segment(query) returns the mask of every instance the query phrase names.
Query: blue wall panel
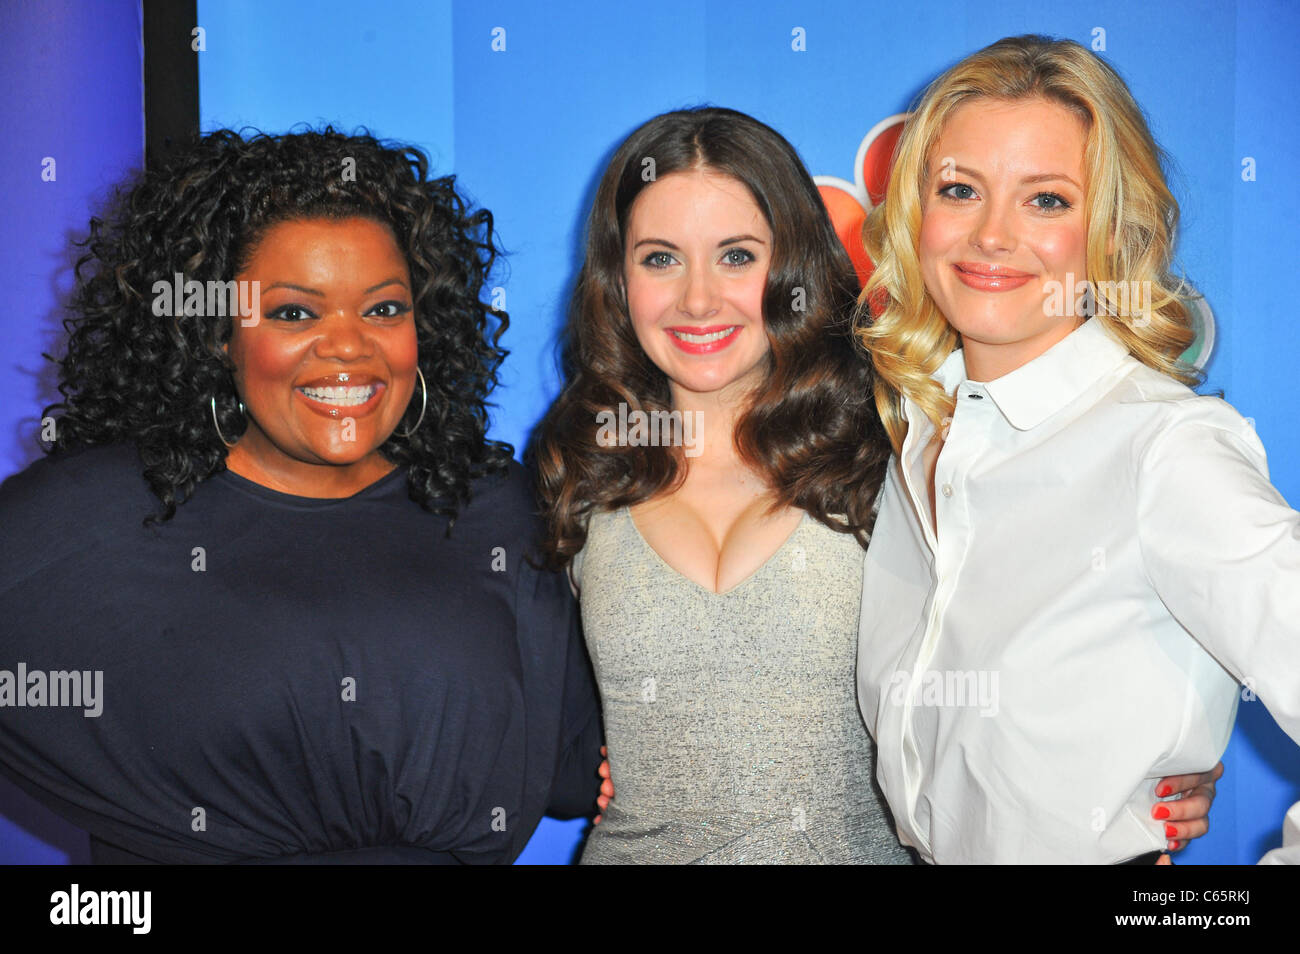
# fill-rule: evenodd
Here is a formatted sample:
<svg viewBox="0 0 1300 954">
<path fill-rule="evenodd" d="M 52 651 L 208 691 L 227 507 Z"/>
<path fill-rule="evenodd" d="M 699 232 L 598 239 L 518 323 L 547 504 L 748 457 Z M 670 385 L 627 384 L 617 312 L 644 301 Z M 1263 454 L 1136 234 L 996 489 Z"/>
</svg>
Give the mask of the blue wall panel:
<svg viewBox="0 0 1300 954">
<path fill-rule="evenodd" d="M 140 8 L 137 0 L 109 0 L 89 6 L 72 0 L 13 0 L 0 5 L 0 126 L 5 136 L 0 155 L 0 256 L 9 305 L 0 316 L 0 340 L 4 341 L 0 390 L 0 478 L 41 456 L 36 443 L 41 408 L 57 398 L 50 366 L 41 357 L 42 352 L 56 350 L 61 328 L 60 298 L 71 286 L 69 237 L 84 235 L 90 214 L 122 180 L 143 164 L 144 143 Z M 53 863 L 88 860 L 87 837 L 0 779 L 0 863 Z"/>
</svg>

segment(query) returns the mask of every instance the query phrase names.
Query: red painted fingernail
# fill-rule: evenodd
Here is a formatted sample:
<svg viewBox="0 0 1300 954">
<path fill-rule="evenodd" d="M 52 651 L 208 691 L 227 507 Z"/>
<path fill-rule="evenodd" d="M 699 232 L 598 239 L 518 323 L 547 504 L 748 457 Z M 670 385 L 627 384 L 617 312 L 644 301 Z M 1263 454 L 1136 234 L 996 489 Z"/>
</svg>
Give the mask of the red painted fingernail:
<svg viewBox="0 0 1300 954">
<path fill-rule="evenodd" d="M 1172 794 L 1172 787 L 1166 784 L 1163 784 L 1157 790 L 1158 797 L 1166 797 Z"/>
<path fill-rule="evenodd" d="M 1174 825 L 1170 824 L 1166 824 L 1165 829 L 1167 837 L 1171 839 L 1175 838 L 1177 834 L 1177 830 Z"/>
<path fill-rule="evenodd" d="M 1170 817 L 1170 810 L 1164 805 L 1159 805 L 1154 810 L 1153 817 L 1157 819 L 1165 819 Z"/>
</svg>

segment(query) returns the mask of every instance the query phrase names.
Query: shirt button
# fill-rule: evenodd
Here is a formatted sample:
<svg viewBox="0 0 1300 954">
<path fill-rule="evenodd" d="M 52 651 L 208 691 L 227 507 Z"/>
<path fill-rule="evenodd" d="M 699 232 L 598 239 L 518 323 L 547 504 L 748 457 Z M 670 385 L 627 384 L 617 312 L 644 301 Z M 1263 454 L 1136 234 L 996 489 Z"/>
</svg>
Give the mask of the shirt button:
<svg viewBox="0 0 1300 954">
<path fill-rule="evenodd" d="M 946 497 L 951 497 L 953 494 L 953 489 L 951 485 L 945 482 L 941 489 L 942 494 Z"/>
</svg>

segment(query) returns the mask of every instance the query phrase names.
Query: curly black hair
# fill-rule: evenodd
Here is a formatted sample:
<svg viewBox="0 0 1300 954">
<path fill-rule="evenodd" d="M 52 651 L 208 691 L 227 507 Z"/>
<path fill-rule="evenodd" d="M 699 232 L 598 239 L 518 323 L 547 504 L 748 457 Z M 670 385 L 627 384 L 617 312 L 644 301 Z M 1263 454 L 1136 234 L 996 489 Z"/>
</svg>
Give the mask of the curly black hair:
<svg viewBox="0 0 1300 954">
<path fill-rule="evenodd" d="M 451 176 L 429 179 L 427 155 L 413 146 L 378 141 L 363 130 L 350 136 L 329 127 L 281 135 L 218 130 L 201 136 L 117 192 L 106 218 L 92 218 L 76 268 L 65 355 L 58 360 L 61 401 L 45 409 L 44 416 L 56 416 L 55 442 L 47 451 L 127 441 L 136 444 L 146 479 L 163 506 L 146 524 L 170 519 L 200 481 L 225 468 L 226 447 L 213 424 L 211 400 L 215 397 L 223 434 L 239 433 L 231 361 L 221 348 L 231 335 L 231 317 L 157 317 L 152 309 L 154 283 L 180 273 L 188 280 L 228 282 L 243 269 L 267 228 L 287 220 L 364 217 L 389 226 L 409 262 L 420 365 L 428 390 L 427 410 L 419 428 L 410 437 L 395 432 L 378 448 L 385 458 L 407 468 L 410 497 L 426 509 L 452 519 L 469 500 L 471 479 L 505 471 L 514 452 L 509 444 L 487 439 L 487 401 L 506 351 L 497 346 L 509 317 L 479 300 L 499 251 L 488 210 L 471 211 Z"/>
</svg>

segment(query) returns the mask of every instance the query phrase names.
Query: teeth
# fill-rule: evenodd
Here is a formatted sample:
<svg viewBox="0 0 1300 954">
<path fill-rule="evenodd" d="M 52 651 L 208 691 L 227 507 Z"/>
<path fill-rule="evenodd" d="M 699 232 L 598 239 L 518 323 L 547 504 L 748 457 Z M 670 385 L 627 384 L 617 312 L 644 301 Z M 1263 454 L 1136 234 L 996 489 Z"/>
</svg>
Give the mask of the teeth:
<svg viewBox="0 0 1300 954">
<path fill-rule="evenodd" d="M 363 404 L 376 393 L 377 387 L 371 386 L 324 387 L 317 388 L 305 387 L 298 389 L 310 398 L 319 402 L 342 406 L 353 406 Z"/>
<path fill-rule="evenodd" d="M 703 335 L 692 334 L 673 330 L 672 333 L 681 340 L 688 343 L 704 344 L 714 342 L 726 338 L 738 330 L 738 325 L 727 329 Z"/>
</svg>

